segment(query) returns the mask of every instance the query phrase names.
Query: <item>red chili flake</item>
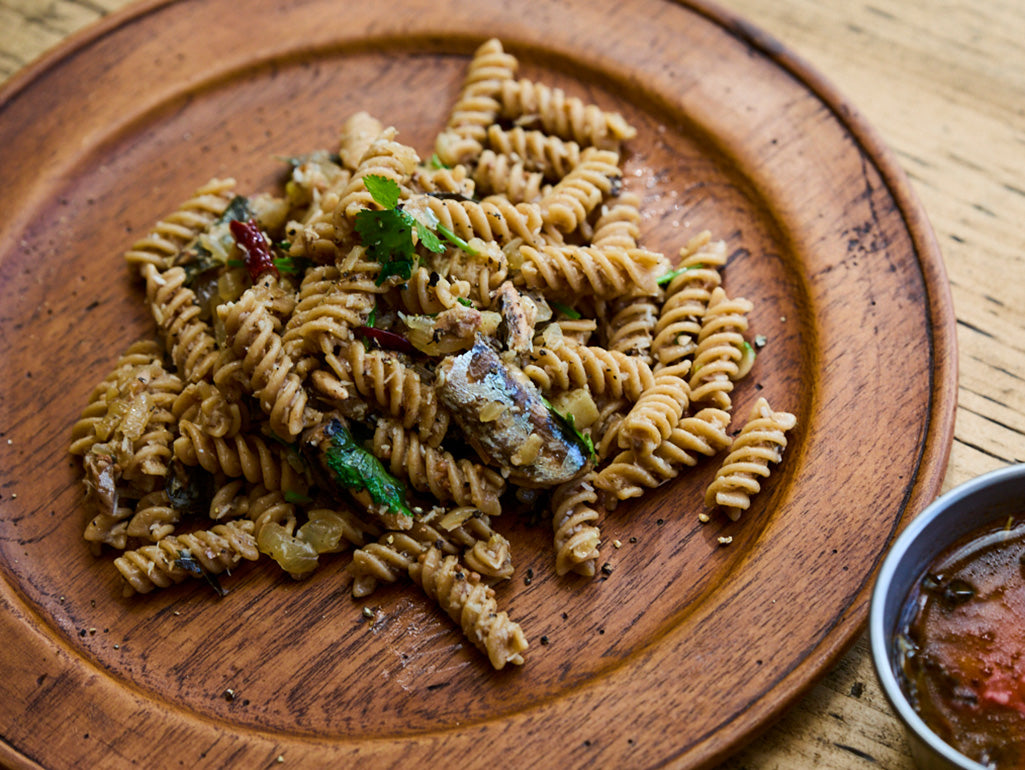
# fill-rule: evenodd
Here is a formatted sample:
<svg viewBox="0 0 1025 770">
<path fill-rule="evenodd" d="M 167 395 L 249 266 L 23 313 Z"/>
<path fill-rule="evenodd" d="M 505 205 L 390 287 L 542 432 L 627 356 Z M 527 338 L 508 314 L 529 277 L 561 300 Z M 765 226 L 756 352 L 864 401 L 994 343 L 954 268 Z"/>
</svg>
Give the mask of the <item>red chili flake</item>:
<svg viewBox="0 0 1025 770">
<path fill-rule="evenodd" d="M 355 333 L 359 336 L 377 341 L 384 348 L 394 350 L 401 352 L 412 353 L 415 349 L 411 342 L 402 335 L 382 329 L 361 325 L 354 328 Z"/>
<path fill-rule="evenodd" d="M 256 222 L 251 219 L 246 222 L 232 220 L 229 226 L 232 234 L 237 244 L 244 254 L 246 267 L 254 284 L 265 273 L 271 272 L 275 277 L 279 276 L 278 270 L 274 264 L 268 243 Z"/>
</svg>

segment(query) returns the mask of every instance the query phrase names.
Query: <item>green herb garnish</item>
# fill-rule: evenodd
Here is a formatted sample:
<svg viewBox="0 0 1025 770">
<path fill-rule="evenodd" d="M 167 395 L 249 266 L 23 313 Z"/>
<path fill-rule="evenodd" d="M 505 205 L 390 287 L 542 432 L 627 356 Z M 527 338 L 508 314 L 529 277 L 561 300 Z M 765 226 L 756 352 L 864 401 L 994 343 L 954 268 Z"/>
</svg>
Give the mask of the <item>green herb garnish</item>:
<svg viewBox="0 0 1025 770">
<path fill-rule="evenodd" d="M 404 485 L 387 471 L 378 458 L 358 444 L 340 421 L 334 418 L 324 429 L 324 434 L 331 442 L 325 453 L 325 463 L 336 481 L 345 488 L 355 490 L 366 490 L 374 502 L 392 511 L 412 518 L 413 514 L 406 502 L 406 491 Z"/>
<path fill-rule="evenodd" d="M 697 262 L 696 264 L 679 268 L 668 272 L 656 280 L 656 283 L 661 286 L 667 285 L 669 283 L 678 276 L 691 270 L 703 268 L 703 264 Z"/>
<path fill-rule="evenodd" d="M 467 242 L 437 220 L 436 216 L 428 209 L 424 214 L 426 221 L 422 221 L 400 207 L 401 188 L 394 180 L 378 175 L 369 175 L 363 178 L 364 186 L 382 210 L 364 210 L 357 213 L 355 220 L 355 227 L 370 255 L 381 264 L 382 269 L 376 280 L 377 285 L 381 285 L 388 277 L 395 275 L 405 280 L 410 278 L 416 259 L 415 247 L 417 242 L 433 253 L 441 253 L 445 250 L 438 234 L 453 245 L 474 256 L 478 253 Z"/>
<path fill-rule="evenodd" d="M 556 409 L 544 396 L 540 396 L 542 402 L 556 420 L 568 430 L 576 441 L 587 451 L 589 457 L 593 458 L 596 454 L 596 449 L 591 437 L 581 432 L 575 425 L 575 416 L 571 413 L 563 414 Z"/>
<path fill-rule="evenodd" d="M 558 302 L 551 301 L 550 304 L 552 308 L 571 319 L 576 320 L 580 319 L 582 317 L 580 313 L 571 307 Z"/>
<path fill-rule="evenodd" d="M 384 210 L 362 210 L 355 217 L 355 227 L 370 255 L 380 263 L 382 268 L 376 280 L 377 285 L 381 285 L 389 276 L 396 275 L 405 280 L 410 278 L 416 258 L 414 236 L 429 250 L 440 254 L 444 249 L 436 234 L 426 225 L 398 207 L 402 189 L 394 180 L 378 175 L 367 175 L 362 181 L 373 199 Z"/>
<path fill-rule="evenodd" d="M 462 305 L 468 307 L 474 307 L 473 302 L 467 298 L 463 297 L 457 297 L 456 300 Z"/>
</svg>

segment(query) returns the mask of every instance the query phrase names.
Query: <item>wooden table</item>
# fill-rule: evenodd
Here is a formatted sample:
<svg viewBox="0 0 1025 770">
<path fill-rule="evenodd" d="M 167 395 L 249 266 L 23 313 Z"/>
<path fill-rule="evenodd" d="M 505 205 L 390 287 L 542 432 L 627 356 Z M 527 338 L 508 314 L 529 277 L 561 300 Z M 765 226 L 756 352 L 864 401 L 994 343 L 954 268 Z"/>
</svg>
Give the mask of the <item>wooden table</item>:
<svg viewBox="0 0 1025 770">
<path fill-rule="evenodd" d="M 868 3 L 845 0 L 723 0 L 723 4 L 765 31 L 812 64 L 860 109 L 896 153 L 930 216 L 945 257 L 957 315 L 960 375 L 956 433 L 944 487 L 948 488 L 988 470 L 1025 459 L 1025 294 L 1025 178 L 1025 43 L 1025 5 L 1012 0 L 983 0 L 977 3 L 923 0 Z M 862 636 L 836 666 L 763 735 L 722 766 L 726 770 L 746 768 L 855 768 L 871 766 L 896 770 L 913 767 L 902 730 L 875 683 L 866 638 Z M 0 0 L 0 82 L 83 26 L 125 5 L 127 0 Z"/>
</svg>

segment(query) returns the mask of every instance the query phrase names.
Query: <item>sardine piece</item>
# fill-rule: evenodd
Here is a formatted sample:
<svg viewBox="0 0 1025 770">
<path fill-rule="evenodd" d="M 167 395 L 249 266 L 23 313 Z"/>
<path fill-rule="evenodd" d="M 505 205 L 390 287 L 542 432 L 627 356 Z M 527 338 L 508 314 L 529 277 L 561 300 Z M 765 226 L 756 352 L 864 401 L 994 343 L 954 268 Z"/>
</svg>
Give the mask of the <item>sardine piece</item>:
<svg viewBox="0 0 1025 770">
<path fill-rule="evenodd" d="M 511 482 L 527 487 L 551 487 L 571 480 L 586 472 L 589 458 L 572 430 L 549 411 L 535 385 L 518 370 L 506 366 L 495 352 L 484 340 L 479 338 L 472 349 L 460 355 L 447 357 L 438 367 L 436 388 L 440 399 L 450 411 L 468 439 L 484 460 L 498 465 Z"/>
<path fill-rule="evenodd" d="M 530 298 L 520 294 L 511 281 L 504 281 L 498 289 L 497 302 L 503 320 L 501 329 L 504 333 L 504 342 L 507 349 L 520 353 L 529 353 L 533 348 L 534 328 L 537 316 L 537 307 Z"/>
</svg>

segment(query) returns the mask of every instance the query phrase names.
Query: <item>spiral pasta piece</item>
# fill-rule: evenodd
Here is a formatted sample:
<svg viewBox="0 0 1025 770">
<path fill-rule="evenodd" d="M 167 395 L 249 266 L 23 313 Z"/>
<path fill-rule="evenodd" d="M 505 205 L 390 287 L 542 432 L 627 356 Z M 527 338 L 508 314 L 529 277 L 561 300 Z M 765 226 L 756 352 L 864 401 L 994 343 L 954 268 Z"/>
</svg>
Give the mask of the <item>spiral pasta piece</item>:
<svg viewBox="0 0 1025 770">
<path fill-rule="evenodd" d="M 242 433 L 229 437 L 208 436 L 198 425 L 183 419 L 179 424 L 180 435 L 174 441 L 175 456 L 186 466 L 198 466 L 211 473 L 224 475 L 231 478 L 244 478 L 252 484 L 262 484 L 269 489 L 300 492 L 306 489 L 307 484 L 300 471 L 296 470 L 291 463 L 288 454 L 290 450 L 279 445 L 270 445 L 258 435 Z"/>
<path fill-rule="evenodd" d="M 613 399 L 624 397 L 635 402 L 644 391 L 654 385 L 654 378 L 649 366 L 637 357 L 631 357 L 619 352 L 580 344 L 570 339 L 564 339 L 560 345 L 546 345 L 535 349 L 530 356 L 530 361 L 522 370 L 542 391 L 567 390 L 575 388 L 586 388 L 593 394 Z"/>
<path fill-rule="evenodd" d="M 481 154 L 474 168 L 474 181 L 477 189 L 484 194 L 501 195 L 513 203 L 536 202 L 541 198 L 545 187 L 543 174 L 539 171 L 531 171 L 520 158 L 486 149 Z"/>
<path fill-rule="evenodd" d="M 641 214 L 639 209 L 640 201 L 636 193 L 622 192 L 612 205 L 602 207 L 600 216 L 595 223 L 590 245 L 601 248 L 610 248 L 632 249 L 637 247 L 640 231 Z"/>
<path fill-rule="evenodd" d="M 345 348 L 343 361 L 350 381 L 356 391 L 373 406 L 399 421 L 403 428 L 410 429 L 415 427 L 419 436 L 431 446 L 437 446 L 447 429 L 449 421 L 449 415 L 439 402 L 433 386 L 425 382 L 415 370 L 405 365 L 397 355 L 381 350 L 367 350 L 360 342 L 350 344 Z"/>
<path fill-rule="evenodd" d="M 399 187 L 403 198 L 408 198 L 410 194 L 409 181 L 421 160 L 414 149 L 395 140 L 397 132 L 392 126 L 384 130 L 379 137 L 372 142 L 363 156 L 341 195 L 333 214 L 334 223 L 342 235 L 350 233 L 355 216 L 362 210 L 379 208 L 366 187 L 364 180 L 367 176 L 380 176 L 394 181 Z"/>
<path fill-rule="evenodd" d="M 488 126 L 493 123 L 501 107 L 497 98 L 503 83 L 514 78 L 518 63 L 515 57 L 505 52 L 498 39 L 490 39 L 481 45 L 475 52 L 464 77 L 460 93 L 450 112 L 445 129 L 438 137 L 435 143 L 435 149 L 442 162 L 450 166 L 462 163 L 473 163 L 480 154 Z"/>
<path fill-rule="evenodd" d="M 413 270 L 410 278 L 405 283 L 391 290 L 396 298 L 395 303 L 405 312 L 415 315 L 435 315 L 456 306 L 469 297 L 470 287 L 468 282 L 460 280 L 451 281 L 422 265 Z"/>
<path fill-rule="evenodd" d="M 413 193 L 455 195 L 470 198 L 475 197 L 476 187 L 476 182 L 466 165 L 459 164 L 451 167 L 445 166 L 421 165 L 413 172 L 410 182 Z"/>
<path fill-rule="evenodd" d="M 779 463 L 787 444 L 786 432 L 796 427 L 796 417 L 792 414 L 780 411 L 774 411 L 764 397 L 760 397 L 753 406 L 747 420 L 734 440 L 728 454 L 722 462 L 705 494 L 705 504 L 709 507 L 720 507 L 730 519 L 736 521 L 750 507 L 751 497 L 761 491 L 761 483 L 770 476 L 770 464 Z"/>
<path fill-rule="evenodd" d="M 372 144 L 385 130 L 385 126 L 376 118 L 366 111 L 358 111 L 346 119 L 342 124 L 339 131 L 338 146 L 338 156 L 343 167 L 350 171 L 355 171 Z"/>
<path fill-rule="evenodd" d="M 695 403 L 706 403 L 721 409 L 729 410 L 731 406 L 730 394 L 734 386 L 734 380 L 739 378 L 741 361 L 744 357 L 745 340 L 743 334 L 748 328 L 747 314 L 752 310 L 752 304 L 744 298 L 729 298 L 720 286 L 712 292 L 702 323 L 690 378 L 691 400 Z"/>
<path fill-rule="evenodd" d="M 470 285 L 471 297 L 479 307 L 491 307 L 496 289 L 507 279 L 509 272 L 509 257 L 506 250 L 515 251 L 521 241 L 516 237 L 504 246 L 494 241 L 488 241 L 478 238 L 472 238 L 469 242 L 472 253 L 462 249 L 447 249 L 443 254 L 430 254 L 422 263 L 430 270 L 446 276 L 452 281 L 465 281 Z"/>
<path fill-rule="evenodd" d="M 465 568 L 454 555 L 443 555 L 441 550 L 432 546 L 423 553 L 409 569 L 410 576 L 423 588 L 426 595 L 438 602 L 439 606 L 461 627 L 464 635 L 476 648 L 485 653 L 494 668 L 499 671 L 508 664 L 521 665 L 528 643 L 520 626 L 509 619 L 507 612 L 498 610 L 493 590 L 482 582 L 480 575 Z"/>
<path fill-rule="evenodd" d="M 629 449 L 621 451 L 598 472 L 593 484 L 607 494 L 606 507 L 612 508 L 617 501 L 641 496 L 646 489 L 653 489 L 677 477 L 683 467 L 695 466 L 702 456 L 711 457 L 729 445 L 730 440 L 726 431 L 730 417 L 727 411 L 707 407 L 693 416 L 682 418 L 667 440 L 660 443 L 651 454 L 639 455 Z"/>
<path fill-rule="evenodd" d="M 616 151 L 587 147 L 581 154 L 579 162 L 572 170 L 555 184 L 540 200 L 543 223 L 565 233 L 574 232 L 584 223 L 591 212 L 599 207 L 603 201 L 617 193 L 621 184 L 622 172 L 619 166 L 619 155 Z"/>
<path fill-rule="evenodd" d="M 159 344 L 151 340 L 140 340 L 131 344 L 119 358 L 114 367 L 93 390 L 86 406 L 72 428 L 70 451 L 72 455 L 86 455 L 96 444 L 113 441 L 122 446 L 121 436 L 127 435 L 132 442 L 139 441 L 149 423 L 166 425 L 173 422 L 173 404 L 182 388 L 181 380 L 166 371 L 163 366 L 163 353 Z M 164 475 L 167 466 L 162 462 L 149 468 L 154 475 Z"/>
<path fill-rule="evenodd" d="M 300 286 L 297 304 L 282 333 L 282 342 L 286 354 L 295 361 L 297 370 L 301 372 L 310 367 L 303 360 L 315 355 L 335 352 L 342 346 L 354 340 L 353 328 L 366 324 L 376 305 L 376 293 L 367 290 L 363 284 L 364 279 L 348 280 L 336 265 L 311 267 Z"/>
<path fill-rule="evenodd" d="M 663 254 L 642 249 L 599 248 L 572 244 L 547 244 L 537 248 L 524 244 L 519 251 L 522 261 L 519 278 L 529 288 L 539 290 L 557 297 L 573 298 L 582 294 L 591 294 L 600 299 L 609 299 L 635 294 L 652 295 L 658 291 L 657 278 L 664 271 L 665 261 Z"/>
<path fill-rule="evenodd" d="M 670 367 L 663 368 L 655 373 L 653 385 L 643 392 L 619 427 L 618 442 L 621 448 L 632 449 L 635 455 L 650 455 L 672 432 L 689 406 L 689 387 L 686 377 L 690 369 L 690 361 L 685 361 Z"/>
<path fill-rule="evenodd" d="M 254 561 L 259 557 L 251 523 L 232 521 L 198 532 L 167 536 L 156 543 L 126 552 L 113 562 L 125 581 L 123 594 L 127 596 L 137 593 L 146 593 L 178 583 L 198 575 L 184 565 L 184 558 L 189 557 L 201 566 L 206 575 L 218 575 L 235 567 L 243 560 Z"/>
<path fill-rule="evenodd" d="M 211 378 L 219 357 L 216 341 L 211 327 L 202 317 L 202 312 L 193 291 L 186 286 L 187 275 L 181 267 L 173 267 L 161 273 L 151 264 L 144 264 L 141 271 L 146 282 L 147 300 L 154 318 L 163 336 L 165 348 L 169 351 L 179 376 L 186 382 L 194 382 Z"/>
<path fill-rule="evenodd" d="M 425 444 L 412 432 L 393 420 L 381 419 L 377 423 L 373 441 L 373 453 L 387 464 L 394 475 L 408 479 L 411 486 L 417 491 L 430 493 L 442 503 L 451 501 L 459 505 L 472 505 L 489 515 L 501 514 L 500 497 L 505 488 L 505 482 L 498 472 L 466 459 L 456 459 L 451 453 Z"/>
<path fill-rule="evenodd" d="M 127 547 L 128 537 L 127 528 L 133 512 L 132 507 L 122 505 L 96 514 L 88 523 L 83 534 L 84 540 L 89 543 L 94 555 L 99 555 L 103 545 L 107 545 L 117 550 L 123 550 Z"/>
<path fill-rule="evenodd" d="M 235 179 L 212 179 L 197 190 L 172 213 L 156 223 L 150 233 L 134 243 L 124 256 L 127 264 L 140 270 L 148 264 L 158 271 L 167 270 L 181 250 L 223 214 L 234 196 Z"/>
<path fill-rule="evenodd" d="M 514 203 L 501 196 L 491 196 L 479 201 L 463 199 L 443 198 L 428 195 L 410 202 L 409 209 L 420 203 L 431 211 L 439 223 L 466 241 L 476 238 L 486 241 L 493 241 L 500 245 L 506 244 L 517 238 L 529 242 L 535 242 L 540 232 L 542 224 L 541 210 L 536 203 Z"/>
<path fill-rule="evenodd" d="M 598 499 L 592 483 L 593 473 L 582 479 L 566 483 L 556 488 L 552 498 L 555 562 L 557 574 L 561 576 L 573 572 L 589 577 L 595 576 L 601 536 L 601 531 L 596 524 L 600 515 L 593 505 Z"/>
<path fill-rule="evenodd" d="M 721 285 L 722 278 L 719 271 L 726 261 L 726 246 L 724 241 L 711 242 L 710 234 L 706 231 L 697 236 L 681 250 L 679 268 L 683 271 L 672 279 L 665 290 L 665 297 L 655 327 L 655 334 L 652 346 L 654 354 L 660 363 L 669 366 L 693 355 L 701 329 L 701 322 L 710 301 L 712 292 Z"/>
<path fill-rule="evenodd" d="M 248 408 L 243 402 L 229 400 L 223 392 L 208 381 L 200 381 L 186 386 L 174 401 L 172 413 L 176 422 L 187 420 L 197 425 L 208 435 L 218 437 L 229 437 L 238 434 L 249 422 Z"/>
<path fill-rule="evenodd" d="M 159 490 L 145 496 L 139 500 L 125 530 L 128 536 L 155 542 L 173 533 L 181 517 L 180 513 L 171 503 L 166 491 Z"/>
<path fill-rule="evenodd" d="M 502 118 L 521 121 L 529 117 L 536 121 L 543 131 L 578 143 L 583 146 L 593 145 L 600 148 L 617 150 L 622 141 L 633 138 L 637 131 L 618 113 L 604 111 L 596 105 L 584 103 L 581 99 L 569 96 L 561 89 L 525 79 L 503 81 L 499 98 Z"/>
<path fill-rule="evenodd" d="M 279 436 L 287 440 L 293 439 L 315 419 L 315 412 L 308 411 L 308 396 L 299 377 L 293 370 L 292 360 L 284 350 L 276 319 L 271 316 L 264 298 L 268 290 L 264 284 L 257 284 L 246 291 L 238 301 L 218 306 L 218 314 L 225 329 L 225 344 L 242 363 L 242 370 L 249 381 L 249 388 L 269 417 L 271 429 Z"/>
<path fill-rule="evenodd" d="M 567 174 L 580 162 L 581 148 L 576 142 L 564 140 L 541 131 L 529 130 L 519 127 L 505 129 L 496 124 L 489 127 L 487 136 L 488 147 L 499 156 L 503 156 L 522 163 L 525 171 L 539 173 L 544 181 L 556 182 Z"/>
<path fill-rule="evenodd" d="M 331 180 L 324 190 L 314 195 L 301 221 L 292 220 L 286 224 L 285 235 L 289 242 L 289 256 L 293 258 L 308 258 L 319 264 L 331 264 L 345 252 L 341 243 L 349 232 L 348 228 L 338 228 L 335 224 L 334 214 L 343 194 L 348 188 L 351 181 L 351 173 L 340 173 Z"/>
<path fill-rule="evenodd" d="M 659 302 L 656 296 L 637 295 L 611 301 L 606 309 L 608 313 L 603 324 L 603 329 L 607 348 L 638 357 L 650 365 L 654 362 L 651 352 L 653 341 L 653 330 L 659 314 Z"/>
<path fill-rule="evenodd" d="M 407 531 L 388 531 L 377 541 L 354 550 L 348 570 L 353 577 L 351 591 L 354 598 L 364 598 L 372 593 L 379 583 L 394 583 L 402 576 L 407 574 L 410 567 L 419 555 L 427 549 L 428 545 Z"/>
</svg>

